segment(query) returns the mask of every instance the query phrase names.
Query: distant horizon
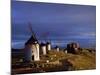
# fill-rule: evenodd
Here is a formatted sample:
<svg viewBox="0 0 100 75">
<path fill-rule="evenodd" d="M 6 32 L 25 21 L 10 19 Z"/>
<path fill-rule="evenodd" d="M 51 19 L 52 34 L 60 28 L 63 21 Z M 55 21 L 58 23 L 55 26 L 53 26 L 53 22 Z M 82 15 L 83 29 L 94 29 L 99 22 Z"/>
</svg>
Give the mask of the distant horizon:
<svg viewBox="0 0 100 75">
<path fill-rule="evenodd" d="M 91 48 L 95 49 L 96 48 L 95 44 L 91 43 L 91 39 L 90 42 L 86 43 L 85 42 L 87 42 L 87 40 L 83 40 L 84 42 L 84 43 L 81 43 L 81 39 L 80 41 L 78 40 L 79 41 L 75 40 L 76 41 L 72 40 L 48 40 L 50 41 L 53 48 L 56 46 L 59 46 L 61 48 L 66 48 L 68 46 L 66 45 L 72 42 L 79 43 L 80 47 L 83 48 Z M 28 40 L 20 40 L 22 41 L 18 40 L 16 42 L 15 40 L 12 44 L 12 48 L 17 49 L 21 49 L 25 47 L 25 42 Z M 38 40 L 40 45 L 41 42 L 43 42 L 45 43 L 49 41 L 47 40 Z M 93 40 L 92 40 L 93 42 L 95 41 Z"/>
<path fill-rule="evenodd" d="M 28 28 L 28 23 L 30 22 L 34 31 L 36 34 L 37 39 L 39 39 L 39 41 L 44 40 L 51 40 L 54 45 L 56 45 L 58 44 L 62 46 L 60 47 L 64 46 L 71 41 L 75 41 L 79 43 L 81 46 L 82 47 L 86 47 L 90 48 L 96 47 L 96 6 L 82 5 L 66 4 L 48 3 L 34 2 L 12 1 L 11 13 L 12 21 L 12 47 L 20 48 L 24 47 L 24 43 L 28 40 L 31 35 L 31 33 Z"/>
</svg>

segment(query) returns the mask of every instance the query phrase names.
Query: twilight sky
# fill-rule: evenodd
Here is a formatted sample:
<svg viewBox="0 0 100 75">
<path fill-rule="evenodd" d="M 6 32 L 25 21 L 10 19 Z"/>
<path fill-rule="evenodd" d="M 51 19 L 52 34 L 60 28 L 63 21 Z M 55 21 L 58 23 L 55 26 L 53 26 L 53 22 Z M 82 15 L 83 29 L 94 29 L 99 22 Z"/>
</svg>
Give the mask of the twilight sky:
<svg viewBox="0 0 100 75">
<path fill-rule="evenodd" d="M 60 4 L 48 3 L 30 2 L 12 1 L 12 9 L 11 13 L 12 21 L 12 47 L 21 48 L 30 36 L 31 34 L 28 27 L 28 23 L 30 22 L 35 33 L 36 33 L 36 37 L 40 40 L 44 40 L 48 39 L 54 42 L 51 44 L 60 44 L 67 45 L 65 44 L 72 41 L 79 42 L 82 47 L 93 47 L 95 46 L 96 32 L 95 34 L 96 28 L 96 7 L 94 6 L 75 5 L 67 4 Z"/>
</svg>

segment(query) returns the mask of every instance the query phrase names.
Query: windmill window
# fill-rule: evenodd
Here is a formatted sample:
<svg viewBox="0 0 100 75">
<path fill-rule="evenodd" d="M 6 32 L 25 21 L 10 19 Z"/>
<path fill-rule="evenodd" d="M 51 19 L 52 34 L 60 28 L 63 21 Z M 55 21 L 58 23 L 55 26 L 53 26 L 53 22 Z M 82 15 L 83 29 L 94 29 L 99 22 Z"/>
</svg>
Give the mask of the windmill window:
<svg viewBox="0 0 100 75">
<path fill-rule="evenodd" d="M 34 60 L 34 54 L 32 57 L 32 60 Z"/>
</svg>

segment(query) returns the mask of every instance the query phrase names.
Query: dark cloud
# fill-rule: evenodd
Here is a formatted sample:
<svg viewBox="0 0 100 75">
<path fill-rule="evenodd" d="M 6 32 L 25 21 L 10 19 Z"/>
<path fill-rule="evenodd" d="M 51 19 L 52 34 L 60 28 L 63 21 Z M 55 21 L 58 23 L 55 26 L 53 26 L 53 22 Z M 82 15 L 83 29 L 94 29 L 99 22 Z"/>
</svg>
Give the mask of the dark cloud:
<svg viewBox="0 0 100 75">
<path fill-rule="evenodd" d="M 95 39 L 96 23 L 96 7 L 94 6 L 80 5 L 62 4 L 47 3 L 31 2 L 16 1 L 12 1 L 12 19 L 12 39 L 17 39 L 15 40 L 22 39 L 26 38 L 25 39 L 25 41 L 28 37 L 25 38 L 24 36 L 26 35 L 29 36 L 31 34 L 28 28 L 28 22 L 31 22 L 33 29 L 37 35 L 38 38 L 40 39 L 47 38 L 44 36 L 46 32 L 49 39 L 66 39 L 70 38 L 85 39 Z"/>
</svg>

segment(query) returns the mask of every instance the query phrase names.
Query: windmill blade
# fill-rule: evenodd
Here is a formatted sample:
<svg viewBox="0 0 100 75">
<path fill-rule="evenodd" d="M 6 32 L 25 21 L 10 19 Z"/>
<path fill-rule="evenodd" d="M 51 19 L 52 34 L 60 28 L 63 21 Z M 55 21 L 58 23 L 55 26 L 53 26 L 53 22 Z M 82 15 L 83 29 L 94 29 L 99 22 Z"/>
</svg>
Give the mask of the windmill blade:
<svg viewBox="0 0 100 75">
<path fill-rule="evenodd" d="M 32 26 L 30 22 L 29 21 L 28 25 L 30 32 L 33 33 Z"/>
<path fill-rule="evenodd" d="M 32 25 L 29 21 L 28 25 L 29 29 L 32 34 L 35 39 L 36 37 L 36 36 L 32 28 Z"/>
</svg>

